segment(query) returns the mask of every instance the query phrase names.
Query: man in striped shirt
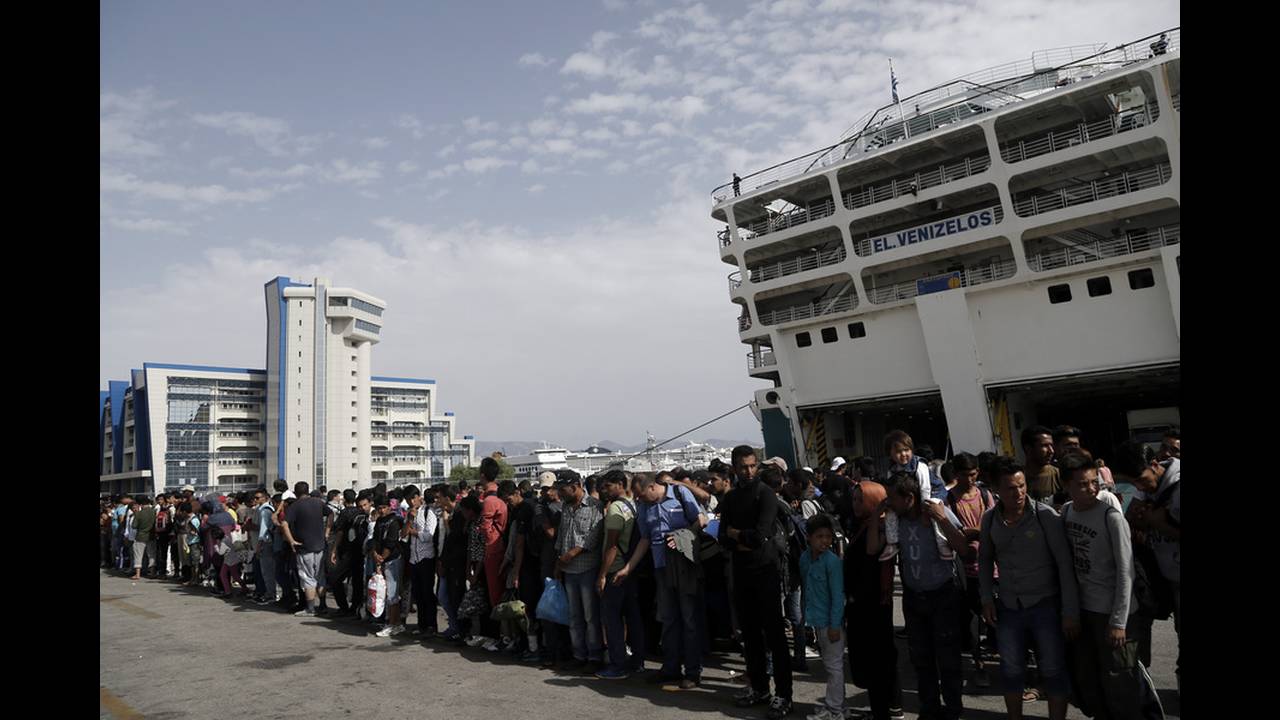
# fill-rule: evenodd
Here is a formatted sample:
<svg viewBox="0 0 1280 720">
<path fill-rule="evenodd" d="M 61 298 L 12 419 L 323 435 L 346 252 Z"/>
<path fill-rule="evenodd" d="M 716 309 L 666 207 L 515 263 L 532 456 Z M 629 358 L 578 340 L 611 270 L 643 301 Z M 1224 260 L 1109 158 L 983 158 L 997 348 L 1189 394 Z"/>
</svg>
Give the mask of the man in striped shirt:
<svg viewBox="0 0 1280 720">
<path fill-rule="evenodd" d="M 603 521 L 603 508 L 600 502 L 587 494 L 577 473 L 565 472 L 557 478 L 556 487 L 564 504 L 559 527 L 556 536 L 556 575 L 564 584 L 570 607 L 570 631 L 574 660 L 569 669 L 593 674 L 601 669 L 603 658 L 603 643 L 600 624 L 599 597 L 595 589 L 596 572 L 599 566 Z"/>
</svg>

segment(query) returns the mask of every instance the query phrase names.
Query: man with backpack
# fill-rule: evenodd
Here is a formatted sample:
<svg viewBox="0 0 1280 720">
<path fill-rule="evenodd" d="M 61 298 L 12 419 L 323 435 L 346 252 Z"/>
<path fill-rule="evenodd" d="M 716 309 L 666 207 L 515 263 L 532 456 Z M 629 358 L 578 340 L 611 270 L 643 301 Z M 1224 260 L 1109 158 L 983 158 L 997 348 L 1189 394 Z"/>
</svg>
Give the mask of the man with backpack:
<svg viewBox="0 0 1280 720">
<path fill-rule="evenodd" d="M 167 578 L 169 573 L 169 552 L 172 541 L 173 509 L 168 494 L 161 493 L 157 497 L 156 515 L 154 533 L 156 546 L 154 557 L 154 575 L 161 579 Z"/>
<path fill-rule="evenodd" d="M 332 529 L 332 541 L 330 545 L 330 564 L 335 570 L 329 582 L 338 609 L 338 616 L 354 615 L 363 602 L 366 589 L 361 583 L 364 558 L 362 550 L 363 540 L 366 534 L 371 491 L 365 490 L 359 493 L 349 489 L 343 492 L 344 507 L 335 518 Z M 350 582 L 349 605 L 345 585 Z"/>
<path fill-rule="evenodd" d="M 608 505 L 605 512 L 603 553 L 597 578 L 597 589 L 602 596 L 602 623 L 604 627 L 609 661 L 607 667 L 596 673 L 597 678 L 609 680 L 627 679 L 631 673 L 643 670 L 645 646 L 644 626 L 639 603 L 635 578 L 624 576 L 621 581 L 614 582 L 618 572 L 624 567 L 642 542 L 636 518 L 636 506 L 628 495 L 626 474 L 620 470 L 611 470 L 600 478 L 600 493 Z M 626 649 L 628 643 L 632 649 L 632 658 L 628 660 Z"/>
<path fill-rule="evenodd" d="M 637 510 L 638 543 L 628 562 L 615 573 L 613 584 L 623 585 L 635 569 L 648 555 L 652 555 L 656 581 L 658 613 L 662 628 L 663 667 L 651 681 L 666 683 L 670 689 L 691 689 L 700 686 L 702 670 L 702 645 L 698 623 L 699 603 L 704 584 L 696 549 L 692 558 L 677 549 L 676 534 L 682 531 L 698 533 L 705 524 L 706 518 L 692 493 L 685 487 L 661 481 L 670 473 L 662 472 L 656 477 L 638 475 L 632 486 L 640 505 Z"/>
<path fill-rule="evenodd" d="M 743 445 L 733 448 L 731 459 L 738 485 L 728 493 L 722 507 L 719 529 L 719 541 L 732 553 L 733 593 L 742 630 L 744 651 L 751 688 L 734 700 L 740 708 L 769 704 L 768 719 L 777 720 L 791 713 L 792 706 L 792 671 L 785 633 L 782 606 L 782 577 L 786 559 L 779 551 L 777 518 L 780 504 L 773 490 L 755 476 L 759 463 L 753 448 Z M 772 654 L 775 695 L 770 695 L 767 669 L 766 650 Z"/>
<path fill-rule="evenodd" d="M 155 556 L 154 531 L 156 513 L 150 499 L 144 496 L 138 499 L 139 509 L 133 513 L 131 523 L 133 540 L 132 553 L 134 574 L 131 578 L 136 581 L 142 579 L 142 570 L 145 566 L 144 560 Z"/>
<path fill-rule="evenodd" d="M 986 652 L 993 641 L 990 632 L 982 618 L 982 607 L 979 592 L 979 577 L 978 556 L 981 530 L 982 516 L 995 505 L 995 500 L 991 492 L 977 484 L 979 470 L 977 458 L 969 453 L 961 452 L 952 459 L 954 486 L 949 490 L 945 500 L 946 505 L 961 522 L 961 531 L 971 551 L 963 558 L 965 578 L 966 605 L 969 613 L 962 638 L 963 649 L 970 649 L 976 672 L 976 685 L 986 688 L 991 684 L 985 665 Z M 978 626 L 976 634 L 970 631 L 974 620 Z"/>
<path fill-rule="evenodd" d="M 439 518 L 426 503 L 426 499 L 416 486 L 410 485 L 404 491 L 404 495 L 409 504 L 409 513 L 405 531 L 410 538 L 408 559 L 409 567 L 410 586 L 417 608 L 418 627 L 414 634 L 432 639 L 438 632 L 435 579 L 436 540 Z"/>
</svg>

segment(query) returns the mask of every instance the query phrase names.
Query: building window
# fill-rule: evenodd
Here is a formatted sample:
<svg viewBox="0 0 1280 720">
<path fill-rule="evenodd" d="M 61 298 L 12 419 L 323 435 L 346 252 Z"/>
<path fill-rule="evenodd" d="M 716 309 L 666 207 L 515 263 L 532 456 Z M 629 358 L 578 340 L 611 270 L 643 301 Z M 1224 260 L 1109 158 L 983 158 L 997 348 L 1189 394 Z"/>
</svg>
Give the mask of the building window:
<svg viewBox="0 0 1280 720">
<path fill-rule="evenodd" d="M 300 328 L 302 325 L 302 319 L 299 319 L 298 324 Z"/>
<path fill-rule="evenodd" d="M 809 332 L 801 332 L 796 335 L 796 342 L 798 347 L 808 347 L 812 345 L 812 341 Z"/>
<path fill-rule="evenodd" d="M 357 329 L 376 334 L 380 334 L 380 326 L 374 324 L 363 320 L 358 319 L 354 322 Z"/>
<path fill-rule="evenodd" d="M 1101 277 L 1093 278 L 1087 280 L 1087 289 L 1089 297 L 1097 297 L 1111 294 L 1112 290 L 1110 280 L 1106 275 Z"/>
<path fill-rule="evenodd" d="M 352 392 L 356 392 L 357 390 L 357 386 L 351 386 L 351 390 Z"/>
<path fill-rule="evenodd" d="M 824 344 L 836 343 L 838 339 L 838 334 L 836 328 L 831 327 L 821 329 L 821 334 Z"/>
<path fill-rule="evenodd" d="M 1048 295 L 1051 304 L 1057 304 L 1071 301 L 1071 293 L 1070 286 L 1066 284 L 1061 284 L 1048 287 Z"/>
<path fill-rule="evenodd" d="M 1132 271 L 1128 273 L 1129 285 L 1131 289 L 1136 290 L 1153 287 L 1155 283 L 1153 273 L 1150 268 L 1143 268 L 1143 269 Z"/>
<path fill-rule="evenodd" d="M 855 339 L 865 337 L 866 335 L 865 327 L 863 322 L 856 322 L 848 325 L 848 332 L 851 339 Z"/>
</svg>

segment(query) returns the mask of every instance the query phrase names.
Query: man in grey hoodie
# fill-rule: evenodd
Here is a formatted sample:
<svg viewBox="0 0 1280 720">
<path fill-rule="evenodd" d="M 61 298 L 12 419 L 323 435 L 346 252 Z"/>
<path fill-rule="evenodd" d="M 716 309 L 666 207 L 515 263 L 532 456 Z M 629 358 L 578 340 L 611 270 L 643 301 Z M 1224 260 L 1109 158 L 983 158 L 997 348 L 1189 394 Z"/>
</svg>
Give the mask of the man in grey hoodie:
<svg viewBox="0 0 1280 720">
<path fill-rule="evenodd" d="M 1144 688 L 1143 669 L 1138 660 L 1137 637 L 1125 634 L 1129 617 L 1138 607 L 1132 600 L 1133 582 L 1132 551 L 1128 524 L 1119 510 L 1100 500 L 1098 472 L 1094 460 L 1086 451 L 1075 449 L 1061 457 L 1059 467 L 1070 501 L 1064 505 L 1062 517 L 1073 556 L 1081 606 L 1081 635 L 1068 647 L 1072 670 L 1072 679 L 1081 709 L 1096 720 L 1112 720 L 1141 717 L 1140 699 Z"/>
<path fill-rule="evenodd" d="M 1047 693 L 1050 720 L 1064 720 L 1070 692 L 1063 637 L 1074 640 L 1080 629 L 1078 592 L 1072 557 L 1060 517 L 1050 506 L 1029 498 L 1024 468 L 1011 458 L 1002 458 L 997 470 L 999 503 L 983 515 L 979 548 L 979 577 L 984 619 L 996 629 L 1006 707 L 1010 720 L 1021 720 L 1025 678 L 1026 636 L 1031 635 L 1035 642 L 1039 667 Z M 995 579 L 995 565 L 999 563 L 999 579 Z"/>
</svg>

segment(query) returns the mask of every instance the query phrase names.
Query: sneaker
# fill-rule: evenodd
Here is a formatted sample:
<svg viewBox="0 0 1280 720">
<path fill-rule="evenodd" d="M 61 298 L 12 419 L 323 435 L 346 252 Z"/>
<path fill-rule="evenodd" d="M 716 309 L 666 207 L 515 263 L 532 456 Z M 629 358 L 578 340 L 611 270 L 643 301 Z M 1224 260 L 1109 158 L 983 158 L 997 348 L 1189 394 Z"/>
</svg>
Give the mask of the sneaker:
<svg viewBox="0 0 1280 720">
<path fill-rule="evenodd" d="M 843 716 L 845 720 L 872 720 L 873 716 L 870 712 L 858 709 L 846 708 Z"/>
<path fill-rule="evenodd" d="M 596 678 L 604 680 L 622 680 L 630 678 L 630 673 L 623 670 L 612 668 L 606 668 L 599 671 L 594 674 Z"/>
<path fill-rule="evenodd" d="M 878 560 L 882 562 L 892 559 L 897 554 L 898 549 L 896 544 L 886 544 L 879 556 Z"/>
<path fill-rule="evenodd" d="M 841 720 L 844 716 L 840 714 L 833 713 L 824 706 L 819 706 L 814 712 L 806 717 L 806 720 Z"/>
<path fill-rule="evenodd" d="M 777 720 L 791 713 L 792 707 L 792 702 L 788 699 L 775 696 L 770 703 L 769 711 L 766 716 L 771 720 Z"/>
<path fill-rule="evenodd" d="M 805 653 L 805 659 L 817 659 L 821 657 L 821 652 L 817 649 L 806 645 L 804 655 Z"/>
<path fill-rule="evenodd" d="M 455 630 L 448 630 L 438 636 L 443 640 L 448 641 L 453 641 L 458 639 L 462 636 Z"/>
<path fill-rule="evenodd" d="M 274 604 L 274 601 L 269 600 L 266 598 L 256 598 L 253 602 L 260 606 L 265 606 Z"/>
<path fill-rule="evenodd" d="M 468 647 L 479 647 L 489 639 L 478 635 L 474 635 L 464 641 Z"/>
<path fill-rule="evenodd" d="M 395 636 L 404 633 L 407 628 L 403 625 L 388 625 L 374 635 L 385 638 Z"/>
<path fill-rule="evenodd" d="M 673 682 L 662 685 L 660 689 L 670 692 L 675 692 L 695 689 L 700 686 L 700 682 L 689 678 L 682 678 L 677 682 Z"/>
<path fill-rule="evenodd" d="M 540 662 L 542 659 L 542 654 L 538 651 L 527 651 L 518 656 L 518 661 L 522 663 L 529 663 Z"/>
<path fill-rule="evenodd" d="M 293 613 L 295 617 L 315 617 L 316 615 L 315 611 L 309 610 L 304 608 Z"/>
<path fill-rule="evenodd" d="M 499 650 L 499 644 L 497 640 L 490 638 L 485 641 L 481 646 L 484 650 L 491 652 L 495 652 Z"/>
<path fill-rule="evenodd" d="M 770 703 L 773 698 L 770 693 L 758 693 L 753 689 L 749 688 L 746 692 L 735 697 L 735 705 L 742 708 Z"/>
<path fill-rule="evenodd" d="M 889 714 L 890 720 L 905 720 L 905 714 L 902 708 L 898 707 L 891 707 L 889 710 Z"/>
</svg>

